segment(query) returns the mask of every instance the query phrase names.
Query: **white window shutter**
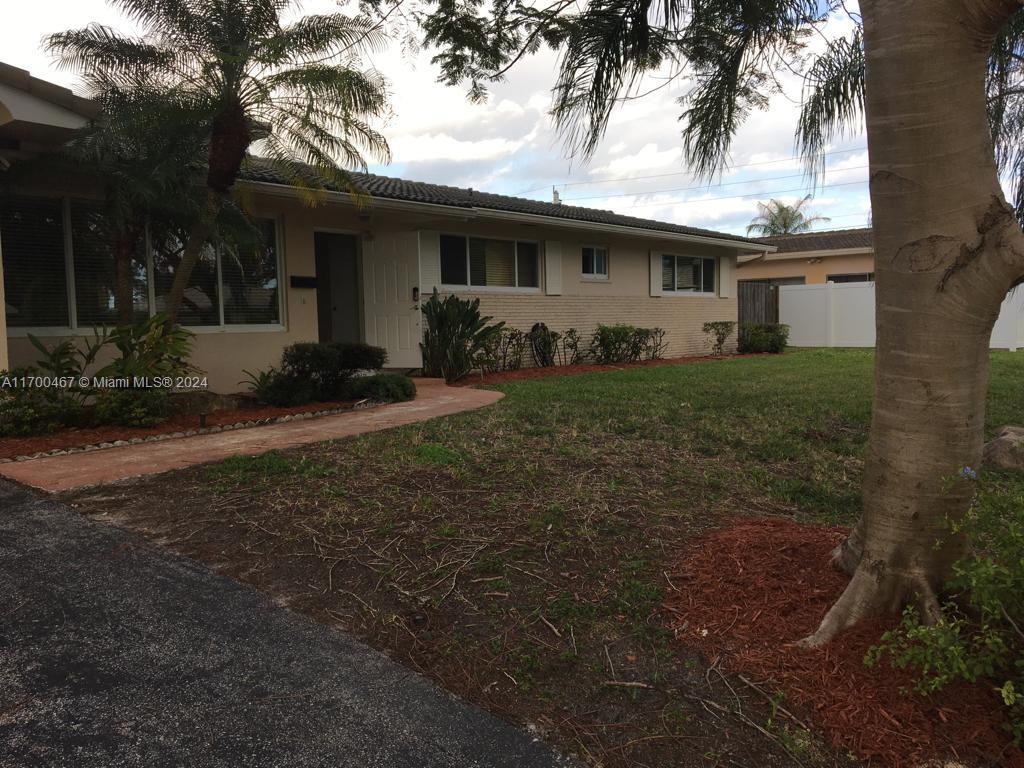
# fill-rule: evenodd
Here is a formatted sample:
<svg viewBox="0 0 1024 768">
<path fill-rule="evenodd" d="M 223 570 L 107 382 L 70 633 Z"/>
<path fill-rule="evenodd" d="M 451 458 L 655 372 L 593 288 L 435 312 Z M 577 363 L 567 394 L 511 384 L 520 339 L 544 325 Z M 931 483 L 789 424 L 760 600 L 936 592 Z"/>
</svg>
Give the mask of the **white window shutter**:
<svg viewBox="0 0 1024 768">
<path fill-rule="evenodd" d="M 436 287 L 439 291 L 441 286 L 440 241 L 438 232 L 421 230 L 419 234 L 419 249 L 420 289 L 421 294 L 427 296 L 433 292 Z"/>
<path fill-rule="evenodd" d="M 662 287 L 662 253 L 652 250 L 650 253 L 650 296 L 661 296 L 663 292 Z"/>
<path fill-rule="evenodd" d="M 733 293 L 734 269 L 735 256 L 722 256 L 719 260 L 719 295 L 722 299 L 731 297 Z"/>
<path fill-rule="evenodd" d="M 562 243 L 558 241 L 545 241 L 545 292 L 549 295 L 562 295 Z"/>
</svg>

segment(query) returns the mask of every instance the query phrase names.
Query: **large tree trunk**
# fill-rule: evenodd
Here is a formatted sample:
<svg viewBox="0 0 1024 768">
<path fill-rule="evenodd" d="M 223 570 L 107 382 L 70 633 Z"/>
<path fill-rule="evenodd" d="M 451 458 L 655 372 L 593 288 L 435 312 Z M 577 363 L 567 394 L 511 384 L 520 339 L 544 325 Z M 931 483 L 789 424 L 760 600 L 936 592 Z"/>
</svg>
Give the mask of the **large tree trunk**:
<svg viewBox="0 0 1024 768">
<path fill-rule="evenodd" d="M 226 106 L 215 118 L 211 131 L 204 205 L 199 219 L 190 232 L 167 299 L 165 329 L 170 330 L 176 325 L 182 299 L 193 270 L 202 252 L 215 233 L 217 219 L 239 174 L 252 139 L 250 122 L 241 104 Z"/>
<path fill-rule="evenodd" d="M 836 563 L 854 572 L 849 586 L 806 644 L 819 645 L 867 615 L 896 611 L 908 602 L 919 605 L 926 619 L 937 616 L 938 595 L 954 561 L 963 553 L 964 542 L 948 525 L 965 514 L 974 488 L 957 472 L 980 463 L 987 384 L 990 333 L 1008 289 L 1024 272 L 1024 239 L 999 185 L 987 122 L 984 85 L 988 54 L 996 32 L 1018 5 L 1013 2 L 982 2 L 967 0 L 862 0 L 867 78 L 866 110 L 876 262 L 876 359 L 874 404 L 863 486 L 863 519 L 848 543 L 836 552 Z"/>
<path fill-rule="evenodd" d="M 214 235 L 217 219 L 224 204 L 224 195 L 214 189 L 206 188 L 203 212 L 199 220 L 189 233 L 181 259 L 175 268 L 174 277 L 165 305 L 166 320 L 165 329 L 169 332 L 177 324 L 181 303 L 193 270 L 203 250 Z"/>
<path fill-rule="evenodd" d="M 119 325 L 131 325 L 135 323 L 134 306 L 134 260 L 140 251 L 140 246 L 144 232 L 144 224 L 127 224 L 116 236 L 114 245 L 115 267 L 115 304 Z"/>
</svg>

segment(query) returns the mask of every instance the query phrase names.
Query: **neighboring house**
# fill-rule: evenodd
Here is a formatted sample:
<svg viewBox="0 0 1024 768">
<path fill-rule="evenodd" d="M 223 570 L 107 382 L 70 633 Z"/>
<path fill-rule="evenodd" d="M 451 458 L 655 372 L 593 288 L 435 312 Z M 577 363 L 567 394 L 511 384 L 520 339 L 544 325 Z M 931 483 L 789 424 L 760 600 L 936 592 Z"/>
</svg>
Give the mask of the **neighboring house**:
<svg viewBox="0 0 1024 768">
<path fill-rule="evenodd" d="M 776 247 L 775 253 L 761 251 L 740 256 L 737 274 L 739 281 L 769 283 L 773 285 L 794 285 L 874 281 L 874 254 L 871 228 L 852 229 L 814 232 L 792 235 L 759 238 L 759 241 Z"/>
<path fill-rule="evenodd" d="M 181 323 L 196 333 L 193 362 L 208 373 L 212 390 L 237 391 L 244 372 L 276 365 L 285 346 L 309 339 L 363 341 L 386 348 L 391 368 L 420 367 L 421 303 L 433 290 L 480 298 L 482 312 L 525 331 L 538 321 L 557 331 L 573 327 L 586 336 L 599 324 L 625 323 L 665 328 L 669 355 L 704 353 L 708 350 L 704 321 L 737 319 L 736 260 L 740 253 L 773 251 L 773 247 L 732 235 L 588 209 L 371 175 L 356 175 L 370 202 L 360 209 L 347 194 L 331 191 L 318 207 L 305 206 L 298 191 L 257 161 L 239 185 L 248 206 L 267 232 L 266 247 L 241 252 L 211 249 L 195 268 L 181 311 Z M 114 322 L 112 258 L 91 235 L 90 218 L 98 215 L 94 187 L 87 180 L 39 179 L 31 187 L 8 191 L 0 199 L 0 249 L 4 273 L 0 294 L 5 311 L 0 323 L 0 368 L 31 363 L 38 357 L 26 336 L 30 333 L 53 340 L 91 335 L 93 326 Z M 0 161 L 54 148 L 87 120 L 92 104 L 23 71 L 0 65 Z M 152 234 L 136 272 L 136 310 L 141 317 L 162 310 L 181 245 Z"/>
</svg>

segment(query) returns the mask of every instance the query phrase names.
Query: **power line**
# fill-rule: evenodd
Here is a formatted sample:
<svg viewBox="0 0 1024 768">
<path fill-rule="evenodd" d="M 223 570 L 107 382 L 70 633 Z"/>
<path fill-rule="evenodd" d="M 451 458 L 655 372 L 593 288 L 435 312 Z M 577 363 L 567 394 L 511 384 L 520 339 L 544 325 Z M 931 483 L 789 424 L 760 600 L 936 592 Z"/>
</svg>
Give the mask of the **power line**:
<svg viewBox="0 0 1024 768">
<path fill-rule="evenodd" d="M 630 177 L 624 177 L 600 179 L 586 181 L 568 182 L 551 185 L 547 184 L 516 193 L 517 196 L 554 187 L 562 187 L 641 180 L 660 178 L 682 175 L 693 175 L 689 170 L 669 173 Z M 797 161 L 804 159 L 799 157 L 791 157 L 781 159 L 734 165 L 729 166 L 728 170 Z M 867 147 L 860 147 L 821 153 L 820 157 L 825 157 L 854 152 L 865 151 Z"/>
<path fill-rule="evenodd" d="M 793 174 L 791 175 L 751 180 L 729 182 L 711 186 L 705 185 L 669 189 L 587 196 L 583 197 L 562 198 L 563 203 L 579 200 L 586 200 L 645 195 L 718 188 L 727 186 L 744 185 L 803 177 L 805 174 Z M 868 168 L 868 164 L 840 169 L 844 171 L 851 170 L 860 170 Z"/>
<path fill-rule="evenodd" d="M 665 201 L 653 203 L 638 203 L 630 208 L 648 208 L 652 206 L 666 206 L 670 205 L 679 206 L 690 205 L 694 203 L 710 203 L 717 200 L 744 200 L 748 198 L 761 198 L 782 195 L 796 191 L 803 191 L 807 187 L 799 186 L 792 189 L 776 189 L 772 191 L 757 191 L 757 193 L 747 193 L 743 195 L 729 195 L 719 198 L 701 198 L 697 200 L 687 200 Z M 828 189 L 838 186 L 852 186 L 856 184 L 867 184 L 867 178 L 860 181 L 845 181 L 834 184 L 821 184 L 818 189 Z"/>
</svg>

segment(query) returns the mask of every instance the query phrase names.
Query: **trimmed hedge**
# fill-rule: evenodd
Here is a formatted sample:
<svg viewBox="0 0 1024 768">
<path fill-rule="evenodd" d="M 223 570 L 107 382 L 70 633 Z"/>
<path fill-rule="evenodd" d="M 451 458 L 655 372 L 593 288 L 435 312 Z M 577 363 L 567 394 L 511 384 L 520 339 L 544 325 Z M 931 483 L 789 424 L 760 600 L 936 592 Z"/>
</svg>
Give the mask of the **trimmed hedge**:
<svg viewBox="0 0 1024 768">
<path fill-rule="evenodd" d="M 350 380 L 347 385 L 347 394 L 350 399 L 367 399 L 378 402 L 402 402 L 411 400 L 415 397 L 416 389 L 414 382 L 407 376 L 391 373 L 379 373 L 371 376 L 359 376 Z"/>
<path fill-rule="evenodd" d="M 308 384 L 312 388 L 311 398 L 322 402 L 344 398 L 345 384 L 357 371 L 382 369 L 386 361 L 386 353 L 384 349 L 361 343 L 333 342 L 329 343 L 309 343 L 296 343 L 285 349 L 282 356 L 282 373 L 284 377 L 274 384 L 281 388 L 293 383 L 300 391 Z"/>
<path fill-rule="evenodd" d="M 738 352 L 743 353 L 782 353 L 788 344 L 789 326 L 782 324 L 767 324 L 749 323 L 740 325 L 738 337 Z"/>
<path fill-rule="evenodd" d="M 94 407 L 94 415 L 96 422 L 100 424 L 130 427 L 151 427 L 162 423 L 169 418 L 171 410 L 168 391 L 164 389 L 127 388 L 102 390 L 97 397 Z"/>
</svg>

